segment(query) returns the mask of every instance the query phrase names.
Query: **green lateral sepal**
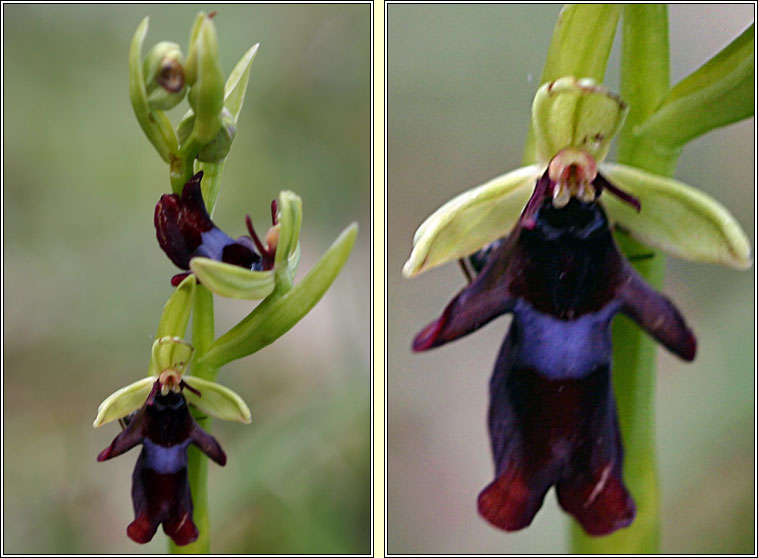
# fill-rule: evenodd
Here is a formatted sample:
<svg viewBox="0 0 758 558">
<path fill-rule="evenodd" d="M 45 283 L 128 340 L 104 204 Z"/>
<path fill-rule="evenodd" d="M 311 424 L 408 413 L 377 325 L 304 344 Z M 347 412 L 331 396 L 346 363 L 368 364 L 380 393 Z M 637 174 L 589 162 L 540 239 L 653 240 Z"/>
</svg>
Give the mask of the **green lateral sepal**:
<svg viewBox="0 0 758 558">
<path fill-rule="evenodd" d="M 141 378 L 141 379 L 118 390 L 106 398 L 98 407 L 98 413 L 92 425 L 96 428 L 114 420 L 119 419 L 142 407 L 150 392 L 152 387 L 156 380 L 154 376 Z"/>
<path fill-rule="evenodd" d="M 726 208 L 713 198 L 703 192 L 681 182 L 625 165 L 606 163 L 600 166 L 600 173 L 614 185 L 637 198 L 641 204 L 641 212 L 611 196 L 603 194 L 602 199 L 611 220 L 630 232 L 633 237 L 651 246 L 678 257 L 699 262 L 721 264 L 740 269 L 746 269 L 752 265 L 749 240 L 737 221 Z"/>
<path fill-rule="evenodd" d="M 460 194 L 440 207 L 421 224 L 414 235 L 414 245 L 410 256 L 403 268 L 403 274 L 407 277 L 412 277 L 432 268 L 468 255 L 508 233 L 517 220 L 527 201 L 538 178 L 546 170 L 544 165 L 530 165 L 507 173 Z"/>
<path fill-rule="evenodd" d="M 187 388 L 183 392 L 187 402 L 206 414 L 224 420 L 241 422 L 247 424 L 251 423 L 251 413 L 248 407 L 241 397 L 232 390 L 215 382 L 187 375 L 183 378 L 186 384 L 200 392 L 200 397 Z"/>
</svg>

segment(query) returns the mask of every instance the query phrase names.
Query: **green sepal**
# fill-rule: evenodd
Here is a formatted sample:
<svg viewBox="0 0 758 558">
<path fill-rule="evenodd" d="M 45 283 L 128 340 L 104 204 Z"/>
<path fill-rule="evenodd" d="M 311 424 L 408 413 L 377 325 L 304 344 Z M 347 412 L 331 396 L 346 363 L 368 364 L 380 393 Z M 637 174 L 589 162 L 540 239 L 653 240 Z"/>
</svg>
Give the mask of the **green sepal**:
<svg viewBox="0 0 758 558">
<path fill-rule="evenodd" d="M 602 82 L 613 43 L 618 21 L 622 10 L 622 4 L 567 4 L 561 10 L 552 37 L 543 71 L 540 80 L 541 85 L 565 76 L 584 76 Z M 534 128 L 530 127 L 523 158 L 523 164 L 530 164 L 538 161 L 536 150 Z"/>
<path fill-rule="evenodd" d="M 216 340 L 208 352 L 200 359 L 200 363 L 217 369 L 227 363 L 253 353 L 270 344 L 294 326 L 321 298 L 332 283 L 347 260 L 355 241 L 358 230 L 358 223 L 353 223 L 345 229 L 304 278 L 290 289 L 285 291 L 279 287 L 239 323 L 225 334 Z"/>
<path fill-rule="evenodd" d="M 151 352 L 153 373 L 158 374 L 165 370 L 170 369 L 182 374 L 191 360 L 194 350 L 193 346 L 179 337 L 168 336 L 157 339 L 153 344 Z"/>
<path fill-rule="evenodd" d="M 253 271 L 239 266 L 197 256 L 190 261 L 190 267 L 201 283 L 214 293 L 229 298 L 256 300 L 263 299 L 271 293 L 275 286 L 274 271 Z"/>
<path fill-rule="evenodd" d="M 278 281 L 286 288 L 290 287 L 294 278 L 294 269 L 289 265 L 294 255 L 298 252 L 299 240 L 302 218 L 302 202 L 300 197 L 291 191 L 282 191 L 279 196 L 278 207 L 278 228 L 279 226 L 277 245 L 275 256 L 274 269 Z"/>
<path fill-rule="evenodd" d="M 543 85 L 537 91 L 532 107 L 532 126 L 534 130 L 538 162 L 548 163 L 563 148 L 577 148 L 587 152 L 598 162 L 602 161 L 607 154 L 612 140 L 623 124 L 628 108 L 619 96 L 589 78 L 577 78 L 568 76 Z"/>
<path fill-rule="evenodd" d="M 228 298 L 252 300 L 260 300 L 271 294 L 276 284 L 276 278 L 275 269 L 264 271 L 257 271 L 249 270 L 239 266 L 218 261 L 207 258 L 195 257 L 190 262 L 190 268 L 200 281 L 204 285 L 215 294 Z M 294 276 L 300 257 L 299 245 L 288 261 L 288 276 Z"/>
<path fill-rule="evenodd" d="M 754 114 L 754 77 L 755 59 L 754 26 L 753 24 L 729 45 L 697 70 L 674 86 L 656 111 L 632 131 L 635 136 L 646 137 L 670 150 L 680 148 L 689 141 L 713 129 L 744 119 Z"/>
<path fill-rule="evenodd" d="M 205 414 L 224 420 L 241 422 L 247 424 L 251 423 L 251 413 L 248 407 L 241 397 L 232 390 L 215 382 L 192 376 L 186 376 L 182 379 L 191 387 L 199 391 L 201 395 L 197 395 L 188 389 L 182 391 L 188 403 L 192 405 Z"/>
<path fill-rule="evenodd" d="M 495 178 L 484 184 L 463 192 L 440 207 L 421 224 L 414 235 L 412 253 L 403 268 L 403 275 L 410 278 L 436 266 L 468 255 L 508 233 L 517 220 L 527 201 L 538 178 L 545 169 L 543 165 L 532 165 L 517 169 Z"/>
<path fill-rule="evenodd" d="M 99 406 L 96 418 L 92 424 L 96 428 L 111 421 L 119 419 L 142 407 L 146 400 L 156 379 L 153 375 L 141 379 L 118 390 L 106 398 Z"/>
<path fill-rule="evenodd" d="M 132 40 L 129 56 L 129 90 L 131 103 L 137 119 L 144 132 L 164 161 L 170 162 L 171 156 L 176 153 L 178 146 L 174 131 L 169 120 L 163 112 L 151 110 L 148 101 L 147 93 L 143 75 L 143 65 L 141 57 L 142 46 L 148 29 L 149 18 L 145 17 L 137 28 Z"/>
<path fill-rule="evenodd" d="M 243 104 L 249 79 L 252 64 L 259 48 L 259 43 L 252 47 L 244 54 L 230 74 L 226 82 L 224 89 L 224 106 L 232 115 L 236 124 Z"/>
<path fill-rule="evenodd" d="M 649 245 L 681 258 L 699 262 L 724 264 L 739 269 L 747 269 L 751 264 L 749 240 L 736 220 L 727 209 L 712 197 L 681 182 L 625 165 L 606 163 L 600 166 L 600 173 L 616 186 L 640 200 L 641 208 L 639 214 L 634 208 L 610 195 L 602 195 L 602 200 L 611 220 L 630 232 L 631 236 Z"/>
</svg>

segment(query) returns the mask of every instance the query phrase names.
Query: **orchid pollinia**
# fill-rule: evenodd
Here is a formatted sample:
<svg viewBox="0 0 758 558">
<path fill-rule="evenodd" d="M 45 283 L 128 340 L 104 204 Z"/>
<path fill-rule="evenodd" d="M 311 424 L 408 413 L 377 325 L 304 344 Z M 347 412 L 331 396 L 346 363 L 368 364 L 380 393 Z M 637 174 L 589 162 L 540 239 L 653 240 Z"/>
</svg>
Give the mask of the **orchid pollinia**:
<svg viewBox="0 0 758 558">
<path fill-rule="evenodd" d="M 117 419 L 124 429 L 98 457 L 98 461 L 108 460 L 142 444 L 132 478 L 132 496 L 135 518 L 126 530 L 129 537 L 140 544 L 151 540 L 160 524 L 177 547 L 196 542 L 188 551 L 209 552 L 209 541 L 204 456 L 187 449 L 192 445 L 221 466 L 226 463 L 226 455 L 209 431 L 211 417 L 250 424 L 250 410 L 238 395 L 215 381 L 220 368 L 227 363 L 256 352 L 287 332 L 321 299 L 347 261 L 357 234 L 357 223 L 347 227 L 299 283 L 294 280 L 300 257 L 301 198 L 292 192 L 283 190 L 271 207 L 272 226 L 261 240 L 247 216 L 246 223 L 249 235 L 233 239 L 215 225 L 211 217 L 219 193 L 221 176 L 235 133 L 257 45 L 247 50 L 224 83 L 220 66 L 216 31 L 210 16 L 200 12 L 193 23 L 186 61 L 176 43 L 158 42 L 142 60 L 141 49 L 149 23 L 146 17 L 135 31 L 129 56 L 130 96 L 137 120 L 161 157 L 168 163 L 172 193 L 162 195 L 155 207 L 154 222 L 159 247 L 182 272 L 170 280 L 175 288 L 163 310 L 152 348 L 148 376 L 119 389 L 101 403 L 94 424 L 95 428 Z M 236 299 L 261 300 L 244 319 L 218 338 L 214 333 L 213 294 Z M 190 108 L 175 131 L 164 112 L 187 96 Z M 193 316 L 191 345 L 185 338 L 191 312 Z M 192 375 L 184 374 L 191 364 Z"/>
<path fill-rule="evenodd" d="M 688 361 L 695 357 L 697 340 L 674 305 L 645 282 L 622 256 L 610 231 L 614 225 L 641 241 L 683 258 L 744 268 L 750 265 L 750 245 L 734 218 L 718 202 L 684 184 L 633 167 L 603 162 L 612 139 L 622 126 L 628 108 L 621 98 L 590 79 L 565 77 L 540 86 L 531 109 L 539 163 L 518 169 L 455 197 L 430 216 L 415 232 L 413 250 L 402 271 L 409 278 L 445 262 L 466 257 L 477 275 L 413 341 L 414 351 L 428 350 L 473 332 L 501 314 L 512 313 L 513 322 L 498 355 L 490 385 L 489 431 L 495 464 L 495 478 L 478 496 L 478 512 L 492 524 L 509 532 L 529 526 L 550 487 L 555 485 L 560 506 L 575 517 L 589 535 L 605 535 L 632 523 L 636 507 L 622 479 L 623 450 L 611 380 L 611 320 L 618 312 L 627 315 L 674 354 Z"/>
</svg>

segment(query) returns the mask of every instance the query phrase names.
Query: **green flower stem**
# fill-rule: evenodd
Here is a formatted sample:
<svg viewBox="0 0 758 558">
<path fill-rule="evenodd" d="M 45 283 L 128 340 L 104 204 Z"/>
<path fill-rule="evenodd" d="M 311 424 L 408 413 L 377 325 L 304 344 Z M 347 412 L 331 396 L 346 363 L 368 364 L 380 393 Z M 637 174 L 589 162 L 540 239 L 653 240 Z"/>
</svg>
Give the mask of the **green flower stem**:
<svg viewBox="0 0 758 558">
<path fill-rule="evenodd" d="M 178 546 L 169 539 L 169 549 L 172 554 L 206 554 L 210 552 L 210 525 L 208 509 L 208 458 L 193 444 L 188 449 L 188 472 L 193 504 L 193 519 L 198 529 L 199 535 L 195 542 L 184 546 Z M 214 341 L 214 318 L 213 295 L 204 285 L 197 285 L 194 292 L 194 307 L 192 329 L 192 339 L 195 350 L 195 358 L 192 364 L 192 375 L 215 382 L 218 369 L 198 360 L 206 353 Z M 211 418 L 200 414 L 193 408 L 191 412 L 199 425 L 207 432 L 211 433 L 212 423 Z"/>
<path fill-rule="evenodd" d="M 655 455 L 654 400 L 657 347 L 655 342 L 629 320 L 620 316 L 613 323 L 613 380 L 624 447 L 624 480 L 636 503 L 637 515 L 632 525 L 605 537 L 590 537 L 573 521 L 571 525 L 572 552 L 579 554 L 645 554 L 658 552 L 660 541 L 659 491 Z M 631 5 L 625 7 L 623 25 L 621 96 L 630 106 L 630 113 L 619 137 L 619 160 L 624 163 L 667 176 L 673 174 L 679 150 L 656 151 L 633 134 L 634 127 L 653 113 L 669 89 L 668 25 L 666 5 Z M 644 245 L 624 235 L 616 234 L 621 248 L 626 255 L 655 254 L 650 258 L 636 261 L 633 265 L 652 286 L 659 290 L 663 283 L 665 258 Z"/>
</svg>

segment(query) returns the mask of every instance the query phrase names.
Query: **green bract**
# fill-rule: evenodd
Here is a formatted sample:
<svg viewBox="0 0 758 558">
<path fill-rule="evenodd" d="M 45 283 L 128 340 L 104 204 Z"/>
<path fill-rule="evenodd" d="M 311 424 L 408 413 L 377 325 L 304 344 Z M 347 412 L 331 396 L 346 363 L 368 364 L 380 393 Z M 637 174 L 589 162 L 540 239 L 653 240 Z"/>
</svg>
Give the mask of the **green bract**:
<svg viewBox="0 0 758 558">
<path fill-rule="evenodd" d="M 412 253 L 402 269 L 407 278 L 439 265 L 469 255 L 507 233 L 516 222 L 535 184 L 555 155 L 568 148 L 582 150 L 599 162 L 605 157 L 612 139 L 622 124 L 628 107 L 619 97 L 591 80 L 566 77 L 540 87 L 534 100 L 532 117 L 540 164 L 522 167 L 460 194 L 442 206 L 423 222 L 414 235 Z M 600 198 L 612 223 L 617 223 L 643 242 L 676 256 L 700 262 L 725 264 L 737 268 L 745 268 L 751 265 L 749 241 L 734 217 L 716 200 L 683 183 L 629 166 L 606 163 L 598 165 L 598 171 L 616 186 L 637 198 L 641 204 L 641 212 L 607 194 Z"/>
<path fill-rule="evenodd" d="M 198 360 L 200 364 L 210 366 L 214 368 L 253 353 L 271 343 L 290 329 L 318 302 L 332 283 L 346 262 L 356 238 L 358 229 L 357 223 L 353 223 L 344 230 L 321 258 L 301 281 L 292 287 L 279 282 L 272 293 L 267 297 L 246 317 L 229 331 L 214 341 L 207 353 Z"/>
</svg>

